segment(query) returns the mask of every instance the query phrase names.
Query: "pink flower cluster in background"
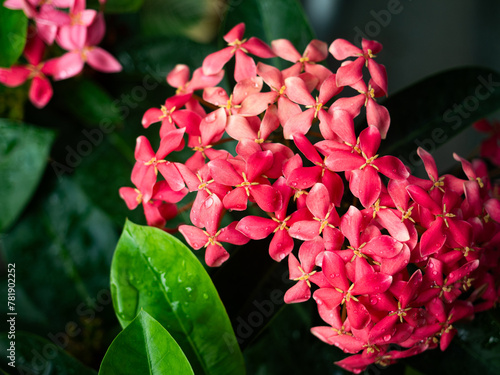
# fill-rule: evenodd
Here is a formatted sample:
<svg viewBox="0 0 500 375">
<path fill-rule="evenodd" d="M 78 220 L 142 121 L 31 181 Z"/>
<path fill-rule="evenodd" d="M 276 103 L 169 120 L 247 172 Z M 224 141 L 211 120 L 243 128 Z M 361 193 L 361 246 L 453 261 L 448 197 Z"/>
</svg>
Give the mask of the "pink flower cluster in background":
<svg viewBox="0 0 500 375">
<path fill-rule="evenodd" d="M 149 109 L 143 116 L 143 127 L 158 126 L 161 141 L 155 150 L 145 136 L 138 137 L 131 180 L 135 187 L 120 188 L 120 194 L 131 210 L 142 204 L 148 224 L 162 228 L 179 213 L 177 204 L 191 197 L 190 216 L 192 225 L 180 225 L 178 229 L 194 250 L 205 248 L 205 261 L 210 266 L 219 266 L 229 258 L 224 243 L 242 245 L 253 239 L 271 238 L 269 254 L 276 261 L 288 260 L 290 279 L 297 281 L 285 294 L 285 303 L 296 303 L 314 299 L 325 325 L 312 328 L 312 334 L 352 355 L 336 364 L 357 374 L 373 363 L 385 365 L 439 346 L 444 351 L 457 330 L 452 325 L 460 319 L 472 319 L 475 313 L 492 307 L 498 300 L 500 205 L 488 176 L 485 162 L 477 160 L 470 162 L 456 155 L 464 173 L 462 178 L 439 174 L 433 157 L 422 148 L 418 151 L 429 178 L 416 178 L 397 157 L 378 155 L 378 149 L 389 128 L 389 112 L 374 99 L 387 94 L 386 69 L 374 59 L 383 47 L 375 41 L 363 40 L 361 49 L 340 38 L 329 45 L 317 40 L 312 41 L 301 55 L 288 40 L 274 40 L 270 47 L 257 38 L 244 39 L 244 24 L 239 24 L 224 37 L 227 47 L 206 57 L 201 68 L 196 69 L 191 76 L 187 66 L 179 65 L 167 76 L 167 82 L 178 91 L 158 108 Z M 223 79 L 225 63 L 235 56 L 235 88 L 229 93 L 217 85 Z M 291 63 L 287 69 L 281 70 L 253 59 L 251 55 L 263 58 L 278 57 Z M 338 60 L 345 60 L 335 73 L 320 64 L 330 53 Z M 220 224 L 228 211 L 251 211 L 240 220 Z M 354 120 L 364 106 L 368 125 L 363 130 L 354 130 Z M 190 157 L 182 162 L 175 161 L 176 152 L 190 150 Z M 355 96 L 336 97 L 340 92 L 351 87 Z"/>
<path fill-rule="evenodd" d="M 3 6 L 16 10 L 23 10 L 27 17 L 33 22 L 28 31 L 28 36 L 23 54 L 27 63 L 13 66 L 9 68 L 0 68 L 0 83 L 10 87 L 17 87 L 30 79 L 29 100 L 38 108 L 44 107 L 52 98 L 53 90 L 48 77 L 52 77 L 56 81 L 72 77 L 80 73 L 86 63 L 96 70 L 108 73 L 121 71 L 121 65 L 111 54 L 97 46 L 103 39 L 105 32 L 105 23 L 103 13 L 92 9 L 86 9 L 86 0 L 6 0 Z M 67 52 L 61 56 L 44 60 L 47 46 L 51 46 L 54 42 Z M 106 0 L 101 0 L 101 6 Z"/>
</svg>

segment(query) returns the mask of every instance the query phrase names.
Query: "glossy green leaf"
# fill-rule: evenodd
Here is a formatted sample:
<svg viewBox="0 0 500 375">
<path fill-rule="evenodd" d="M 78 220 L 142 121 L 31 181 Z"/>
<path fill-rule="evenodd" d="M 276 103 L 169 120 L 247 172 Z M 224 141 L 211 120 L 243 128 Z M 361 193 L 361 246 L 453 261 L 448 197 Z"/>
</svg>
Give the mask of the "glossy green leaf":
<svg viewBox="0 0 500 375">
<path fill-rule="evenodd" d="M 136 12 L 143 4 L 144 0 L 107 0 L 104 8 L 106 13 L 125 13 Z"/>
<path fill-rule="evenodd" d="M 109 270 L 111 263 L 113 249 L 118 239 L 118 233 L 108 217 L 91 202 L 78 185 L 68 178 L 63 178 L 55 184 L 47 183 L 38 191 L 33 203 L 16 224 L 0 238 L 0 247 L 4 263 L 16 263 L 16 299 L 23 318 L 18 321 L 17 328 L 42 334 L 61 332 L 72 341 L 82 341 L 85 327 L 106 324 L 110 327 L 117 323 L 114 316 L 109 288 Z M 78 335 L 66 333 L 68 322 L 75 322 Z M 88 345 L 88 351 L 94 350 Z"/>
<path fill-rule="evenodd" d="M 130 375 L 165 374 L 188 375 L 194 373 L 186 357 L 177 343 L 163 326 L 142 309 L 137 316 L 115 339 L 109 348 L 102 362 L 99 372 L 100 375 Z"/>
<path fill-rule="evenodd" d="M 13 223 L 26 205 L 34 192 L 47 165 L 49 151 L 54 138 L 54 133 L 45 129 L 29 126 L 25 124 L 3 119 L 0 119 L 0 205 L 2 209 L 2 215 L 0 215 L 0 233 Z"/>
<path fill-rule="evenodd" d="M 226 32 L 240 22 L 244 22 L 246 26 L 245 37 L 255 36 L 270 44 L 272 40 L 283 38 L 289 39 L 301 54 L 309 42 L 315 37 L 311 27 L 303 9 L 299 1 L 295 0 L 232 0 L 229 4 L 226 14 L 224 30 Z M 278 59 L 277 63 L 282 63 Z"/>
<path fill-rule="evenodd" d="M 83 79 L 83 80 L 66 85 L 65 90 L 67 93 L 64 105 L 73 115 L 85 124 L 93 127 L 102 126 L 106 126 L 106 128 L 113 128 L 122 123 L 123 121 L 118 108 L 118 100 L 115 101 L 104 88 L 90 80 Z"/>
<path fill-rule="evenodd" d="M 245 374 L 245 369 L 241 353 L 225 310 L 209 277 L 200 263 L 189 249 L 179 240 L 159 229 L 151 227 L 139 226 L 127 221 L 115 252 L 111 269 L 111 287 L 114 307 L 122 327 L 128 326 L 142 308 L 164 326 L 180 346 L 188 358 L 196 374 Z"/>
<path fill-rule="evenodd" d="M 22 53 L 26 42 L 27 28 L 28 21 L 26 16 L 22 10 L 14 10 L 8 9 L 0 5 L 0 67 L 9 67 L 15 63 Z"/>
<path fill-rule="evenodd" d="M 6 332 L 0 334 L 0 349 L 2 353 L 0 357 L 0 363 L 3 369 L 12 374 L 23 374 L 30 375 L 39 374 L 62 375 L 96 375 L 95 371 L 87 367 L 63 350 L 53 342 L 39 336 L 24 332 L 15 332 L 15 338 L 10 339 Z M 11 347 L 15 347 L 15 368 L 11 366 L 12 360 L 9 356 Z M 16 319 L 20 319 L 22 315 L 18 315 Z"/>
<path fill-rule="evenodd" d="M 486 68 L 468 67 L 455 69 L 434 75 L 403 90 L 391 96 L 383 103 L 389 111 L 391 118 L 391 125 L 387 138 L 381 145 L 380 154 L 391 154 L 400 158 L 406 164 L 410 166 L 419 160 L 415 150 L 420 146 L 432 152 L 450 140 L 457 134 L 468 127 L 476 121 L 487 116 L 500 108 L 500 74 Z"/>
</svg>

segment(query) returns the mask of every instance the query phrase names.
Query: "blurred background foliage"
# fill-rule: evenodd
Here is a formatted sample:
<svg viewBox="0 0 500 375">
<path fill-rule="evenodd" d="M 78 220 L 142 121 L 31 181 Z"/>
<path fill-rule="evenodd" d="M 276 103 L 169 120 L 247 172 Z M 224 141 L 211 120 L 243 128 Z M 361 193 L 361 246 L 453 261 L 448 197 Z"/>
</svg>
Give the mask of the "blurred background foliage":
<svg viewBox="0 0 500 375">
<path fill-rule="evenodd" d="M 136 137 L 143 134 L 153 140 L 158 129 L 142 129 L 141 118 L 146 109 L 160 106 L 175 91 L 166 84 L 165 76 L 177 63 L 187 64 L 193 70 L 201 65 L 203 57 L 223 46 L 222 36 L 238 22 L 247 22 L 246 36 L 256 36 L 268 42 L 278 38 L 289 38 L 301 52 L 314 36 L 330 44 L 336 37 L 358 42 L 361 34 L 379 41 L 385 46 L 377 60 L 387 66 L 391 94 L 434 73 L 459 66 L 478 65 L 497 70 L 500 65 L 500 22 L 500 2 L 408 0 L 361 1 L 331 0 L 183 0 L 108 0 L 106 17 L 107 31 L 102 46 L 116 56 L 124 69 L 119 74 L 102 74 L 86 68 L 83 74 L 68 81 L 54 82 L 54 98 L 43 110 L 36 109 L 27 100 L 27 85 L 16 88 L 0 87 L 0 218 L 1 284 L 2 295 L 6 296 L 6 263 L 16 263 L 17 350 L 21 360 L 35 375 L 38 356 L 52 341 L 64 349 L 51 360 L 51 373 L 63 374 L 67 365 L 76 359 L 83 364 L 78 374 L 91 373 L 99 368 L 103 355 L 120 328 L 112 307 L 109 291 L 109 274 L 112 255 L 126 217 L 135 223 L 146 224 L 140 209 L 129 211 L 117 194 L 120 187 L 129 185 Z M 271 311 L 257 328 L 242 326 L 256 309 L 255 301 L 268 301 L 271 295 L 283 295 L 288 287 L 286 265 L 273 262 L 267 255 L 264 242 L 252 244 L 237 251 L 223 267 L 210 272 L 243 346 L 249 375 L 306 373 L 343 374 L 332 362 L 343 357 L 343 353 L 321 342 L 309 333 L 310 326 L 321 324 L 313 303 L 289 306 L 273 302 Z M 386 369 L 370 367 L 366 374 L 430 374 L 487 373 L 500 372 L 500 317 L 496 310 L 481 315 L 472 326 L 460 330 L 459 337 L 444 355 L 436 350 Z M 451 146 L 435 151 L 440 168 L 448 168 L 452 160 L 451 151 L 460 150 L 462 156 L 473 155 L 481 137 L 466 131 Z M 3 354 L 8 346 L 7 335 L 1 334 L 0 345 Z M 3 355 L 0 361 L 3 370 L 10 371 Z M 332 58 L 328 63 L 333 70 L 339 66 Z M 393 123 L 392 127 L 405 128 L 406 124 Z M 97 0 L 88 0 L 89 4 L 97 8 Z M 178 221 L 188 220 L 185 213 Z M 235 280 L 235 268 L 241 271 Z"/>
</svg>

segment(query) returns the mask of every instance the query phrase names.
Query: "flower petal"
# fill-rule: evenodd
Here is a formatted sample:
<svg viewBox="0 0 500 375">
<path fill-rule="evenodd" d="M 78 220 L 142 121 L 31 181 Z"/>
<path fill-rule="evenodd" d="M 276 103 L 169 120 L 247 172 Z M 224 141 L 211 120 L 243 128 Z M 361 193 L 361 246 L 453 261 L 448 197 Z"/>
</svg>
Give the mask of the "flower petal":
<svg viewBox="0 0 500 375">
<path fill-rule="evenodd" d="M 108 52 L 99 47 L 92 47 L 87 53 L 87 61 L 90 66 L 99 71 L 108 73 L 112 73 L 121 71 L 122 67 L 120 63 Z"/>
</svg>

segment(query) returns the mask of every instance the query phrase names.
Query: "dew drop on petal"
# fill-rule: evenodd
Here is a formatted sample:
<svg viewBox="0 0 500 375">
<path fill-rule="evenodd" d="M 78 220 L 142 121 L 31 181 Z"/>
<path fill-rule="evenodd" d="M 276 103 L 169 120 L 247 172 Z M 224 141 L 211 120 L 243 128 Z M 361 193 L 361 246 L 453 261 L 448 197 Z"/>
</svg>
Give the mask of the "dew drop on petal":
<svg viewBox="0 0 500 375">
<path fill-rule="evenodd" d="M 205 117 L 205 122 L 210 123 L 214 122 L 217 118 L 217 114 L 214 112 L 211 113 Z"/>
<path fill-rule="evenodd" d="M 372 298 L 371 297 L 370 302 L 372 305 L 376 305 L 378 303 L 378 299 L 376 298 Z"/>
<path fill-rule="evenodd" d="M 391 339 L 391 335 L 387 335 L 383 336 L 384 341 L 389 341 Z"/>
<path fill-rule="evenodd" d="M 212 197 L 210 196 L 205 200 L 204 204 L 207 209 L 211 207 L 214 203 L 214 201 Z"/>
<path fill-rule="evenodd" d="M 280 253 L 278 257 L 279 257 L 280 260 L 283 260 L 285 257 L 286 256 L 285 253 Z"/>
</svg>

